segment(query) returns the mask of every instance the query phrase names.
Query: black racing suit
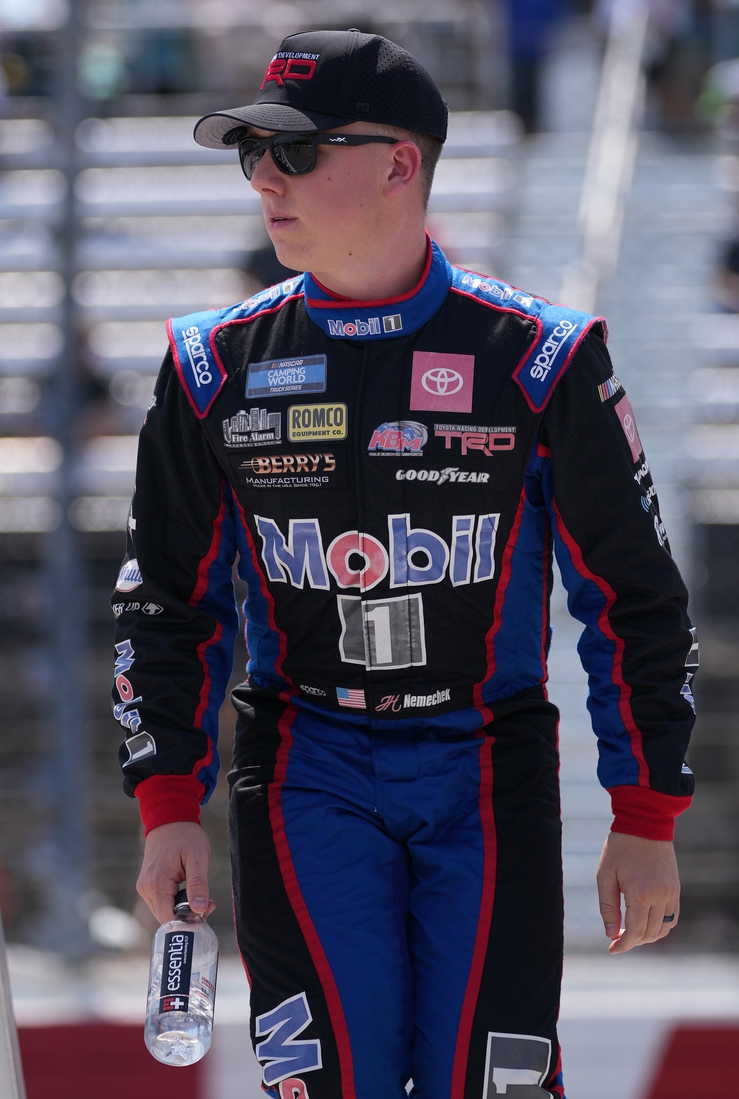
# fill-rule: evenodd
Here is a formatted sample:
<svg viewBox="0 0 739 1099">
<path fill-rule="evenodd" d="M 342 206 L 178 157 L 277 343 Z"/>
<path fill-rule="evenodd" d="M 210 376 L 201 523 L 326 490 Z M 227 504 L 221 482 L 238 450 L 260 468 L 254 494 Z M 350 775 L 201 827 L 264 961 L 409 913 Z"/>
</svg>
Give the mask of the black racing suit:
<svg viewBox="0 0 739 1099">
<path fill-rule="evenodd" d="M 358 1039 L 342 1043 L 340 958 L 326 966 L 319 916 L 299 902 L 321 870 L 293 865 L 314 808 L 302 804 L 289 828 L 287 790 L 302 736 L 325 774 L 338 773 L 342 733 L 384 744 L 464 736 L 493 754 L 474 771 L 480 784 L 490 763 L 498 862 L 521 863 L 540 842 L 557 862 L 556 712 L 546 698 L 552 556 L 555 551 L 573 614 L 586 626 L 578 648 L 590 682 L 589 707 L 600 750 L 599 778 L 612 794 L 617 830 L 656 839 L 671 839 L 673 818 L 688 805 L 693 779 L 683 762 L 693 719 L 691 688 L 695 647 L 683 584 L 672 558 L 628 398 L 609 364 L 603 322 L 531 297 L 498 281 L 452 268 L 434 244 L 420 284 L 404 297 L 375 303 L 339 301 L 306 274 L 231 307 L 170 322 L 170 346 L 142 432 L 127 554 L 113 601 L 117 624 L 115 713 L 129 733 L 120 753 L 127 792 L 138 796 L 147 828 L 175 820 L 195 820 L 215 781 L 217 721 L 230 673 L 237 618 L 231 577 L 234 560 L 246 584 L 247 681 L 234 695 L 240 715 L 233 776 L 235 880 L 239 942 L 254 979 L 255 1039 L 270 1032 L 271 1012 L 315 985 L 309 1010 L 323 1046 L 323 1067 L 306 1066 L 313 1098 L 352 1094 L 346 1059 Z M 492 1037 L 553 1041 L 561 938 L 561 880 L 556 867 L 536 908 L 549 910 L 554 930 L 530 980 L 549 983 L 545 1017 L 489 1020 L 484 1011 L 502 982 L 521 981 L 520 971 L 485 977 L 466 977 L 467 1059 L 457 1049 L 452 1094 L 479 1096 L 494 1057 L 517 1060 L 515 1051 L 493 1052 Z M 262 1043 L 266 1087 L 274 1096 L 287 1080 L 273 1037 Z M 546 756 L 546 794 L 534 794 L 527 768 L 536 754 L 523 730 L 530 730 Z M 271 921 L 284 907 L 286 951 L 263 963 Z M 547 837 L 527 828 L 524 806 L 551 799 Z M 267 909 L 256 906 L 243 877 L 259 866 Z M 555 1054 L 538 1081 L 554 1095 L 563 1095 Z M 304 968 L 291 985 L 280 976 L 303 950 Z M 523 885 L 506 902 L 525 925 Z M 317 784 L 294 773 L 293 791 Z M 259 803 L 265 816 L 243 824 Z"/>
</svg>

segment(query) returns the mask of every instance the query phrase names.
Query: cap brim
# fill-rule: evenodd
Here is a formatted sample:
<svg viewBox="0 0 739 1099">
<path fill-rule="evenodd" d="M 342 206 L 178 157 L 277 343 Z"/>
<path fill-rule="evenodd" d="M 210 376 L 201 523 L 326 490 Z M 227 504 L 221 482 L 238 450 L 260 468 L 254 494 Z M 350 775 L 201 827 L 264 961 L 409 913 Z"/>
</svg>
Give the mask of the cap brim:
<svg viewBox="0 0 739 1099">
<path fill-rule="evenodd" d="M 230 146 L 222 140 L 225 135 L 239 125 L 250 125 L 266 130 L 280 132 L 307 132 L 332 129 L 353 123 L 356 119 L 303 111 L 283 104 L 262 103 L 207 115 L 200 119 L 195 127 L 194 134 L 195 141 L 203 147 L 218 149 Z"/>
</svg>

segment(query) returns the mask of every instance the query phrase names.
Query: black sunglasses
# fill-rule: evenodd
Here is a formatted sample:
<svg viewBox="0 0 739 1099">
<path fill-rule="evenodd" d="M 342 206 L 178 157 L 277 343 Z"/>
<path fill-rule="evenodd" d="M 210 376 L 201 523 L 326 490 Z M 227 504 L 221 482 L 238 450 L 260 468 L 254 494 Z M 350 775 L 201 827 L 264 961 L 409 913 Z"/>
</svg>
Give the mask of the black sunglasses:
<svg viewBox="0 0 739 1099">
<path fill-rule="evenodd" d="M 401 140 L 385 136 L 361 135 L 311 132 L 307 133 L 279 133 L 267 138 L 258 138 L 247 136 L 240 136 L 236 135 L 229 143 L 234 143 L 238 140 L 241 167 L 247 179 L 251 180 L 257 165 L 266 150 L 270 150 L 274 162 L 279 170 L 285 174 L 307 174 L 315 169 L 317 162 L 317 150 L 319 145 L 330 145 L 338 147 L 355 146 L 371 143 L 381 143 L 394 144 Z"/>
</svg>

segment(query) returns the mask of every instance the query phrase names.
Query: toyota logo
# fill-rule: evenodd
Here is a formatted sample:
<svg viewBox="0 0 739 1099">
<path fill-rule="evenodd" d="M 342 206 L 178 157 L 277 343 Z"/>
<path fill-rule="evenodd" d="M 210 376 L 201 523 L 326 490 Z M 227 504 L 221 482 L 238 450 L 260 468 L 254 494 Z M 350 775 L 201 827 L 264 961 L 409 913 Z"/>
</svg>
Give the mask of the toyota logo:
<svg viewBox="0 0 739 1099">
<path fill-rule="evenodd" d="M 458 392 L 464 384 L 464 379 L 457 371 L 447 368 L 434 368 L 425 372 L 422 377 L 422 387 L 431 394 L 441 396 L 449 396 Z"/>
</svg>

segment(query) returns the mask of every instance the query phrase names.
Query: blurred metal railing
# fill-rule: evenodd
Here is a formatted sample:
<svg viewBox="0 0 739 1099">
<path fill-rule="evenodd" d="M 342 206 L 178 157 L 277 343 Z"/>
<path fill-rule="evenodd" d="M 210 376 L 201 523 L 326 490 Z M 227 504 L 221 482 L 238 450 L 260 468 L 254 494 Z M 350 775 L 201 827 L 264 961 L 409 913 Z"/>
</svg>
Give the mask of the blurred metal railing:
<svg viewBox="0 0 739 1099">
<path fill-rule="evenodd" d="M 124 530 L 133 478 L 135 440 L 166 345 L 165 318 L 242 299 L 252 290 L 245 269 L 250 252 L 267 244 L 259 197 L 241 176 L 233 153 L 200 149 L 191 138 L 195 117 L 122 117 L 84 120 L 75 128 L 75 169 L 66 176 L 51 166 L 52 134 L 40 118 L 0 121 L 0 145 L 6 170 L 0 178 L 0 215 L 12 229 L 0 244 L 0 276 L 4 292 L 0 312 L 0 361 L 1 374 L 10 382 L 7 399 L 34 389 L 53 369 L 63 336 L 65 282 L 70 281 L 79 353 L 99 384 L 109 388 L 117 421 L 85 444 L 67 481 L 75 490 L 65 512 L 81 531 Z M 451 114 L 449 138 L 437 171 L 429 209 L 429 229 L 455 261 L 487 273 L 496 268 L 515 186 L 520 127 L 510 112 L 457 112 Z M 55 529 L 61 518 L 54 487 L 60 476 L 62 456 L 51 440 L 42 437 L 0 445 L 0 530 Z M 65 212 L 75 227 L 74 254 L 67 271 L 61 272 L 52 230 Z M 32 498 L 49 502 L 30 511 L 3 501 Z"/>
<path fill-rule="evenodd" d="M 26 830 L 53 804 L 46 846 L 33 839 L 32 853 L 17 844 L 5 855 L 13 878 L 36 881 L 47 911 L 64 912 L 67 925 L 58 946 L 71 957 L 85 953 L 87 895 L 91 887 L 110 889 L 117 853 L 105 828 L 115 813 L 104 782 L 118 793 L 118 776 L 105 780 L 92 754 L 102 751 L 100 732 L 110 736 L 109 719 L 91 713 L 96 699 L 107 697 L 110 671 L 107 651 L 90 650 L 95 621 L 109 629 L 111 576 L 85 557 L 96 539 L 109 546 L 125 530 L 133 484 L 137 437 L 166 346 L 165 318 L 241 300 L 256 288 L 246 272 L 250 254 L 268 244 L 259 199 L 240 173 L 234 152 L 203 150 L 192 141 L 193 116 L 81 118 L 74 102 L 52 117 L 0 118 L 0 505 L 0 537 L 11 544 L 59 546 L 58 558 L 50 554 L 47 572 L 54 625 L 43 634 L 56 687 L 43 696 L 35 683 L 18 707 L 19 721 L 27 721 L 37 702 L 38 721 L 48 722 L 48 765 L 41 778 L 50 794 L 42 810 L 27 796 L 22 803 Z M 483 272 L 495 271 L 515 188 L 521 126 L 509 112 L 455 112 L 430 202 L 429 228 L 454 261 Z M 84 410 L 74 405 L 75 376 L 97 394 Z M 17 824 L 21 789 L 5 798 L 0 813 Z M 11 672 L 11 654 L 0 654 L 0 670 L 10 683 L 31 664 L 22 650 L 23 671 Z M 28 756 L 44 754 L 24 737 L 22 748 Z M 65 576 L 75 573 L 84 580 L 64 586 Z M 13 578 L 20 567 L 11 562 L 6 574 Z"/>
<path fill-rule="evenodd" d="M 560 299 L 590 314 L 596 310 L 598 292 L 604 281 L 615 271 L 619 252 L 624 206 L 632 176 L 638 142 L 635 127 L 641 115 L 644 93 L 642 62 L 648 22 L 648 7 L 645 0 L 615 0 L 613 5 L 583 185 L 579 216 L 583 231 L 582 258 L 566 267 Z"/>
</svg>

